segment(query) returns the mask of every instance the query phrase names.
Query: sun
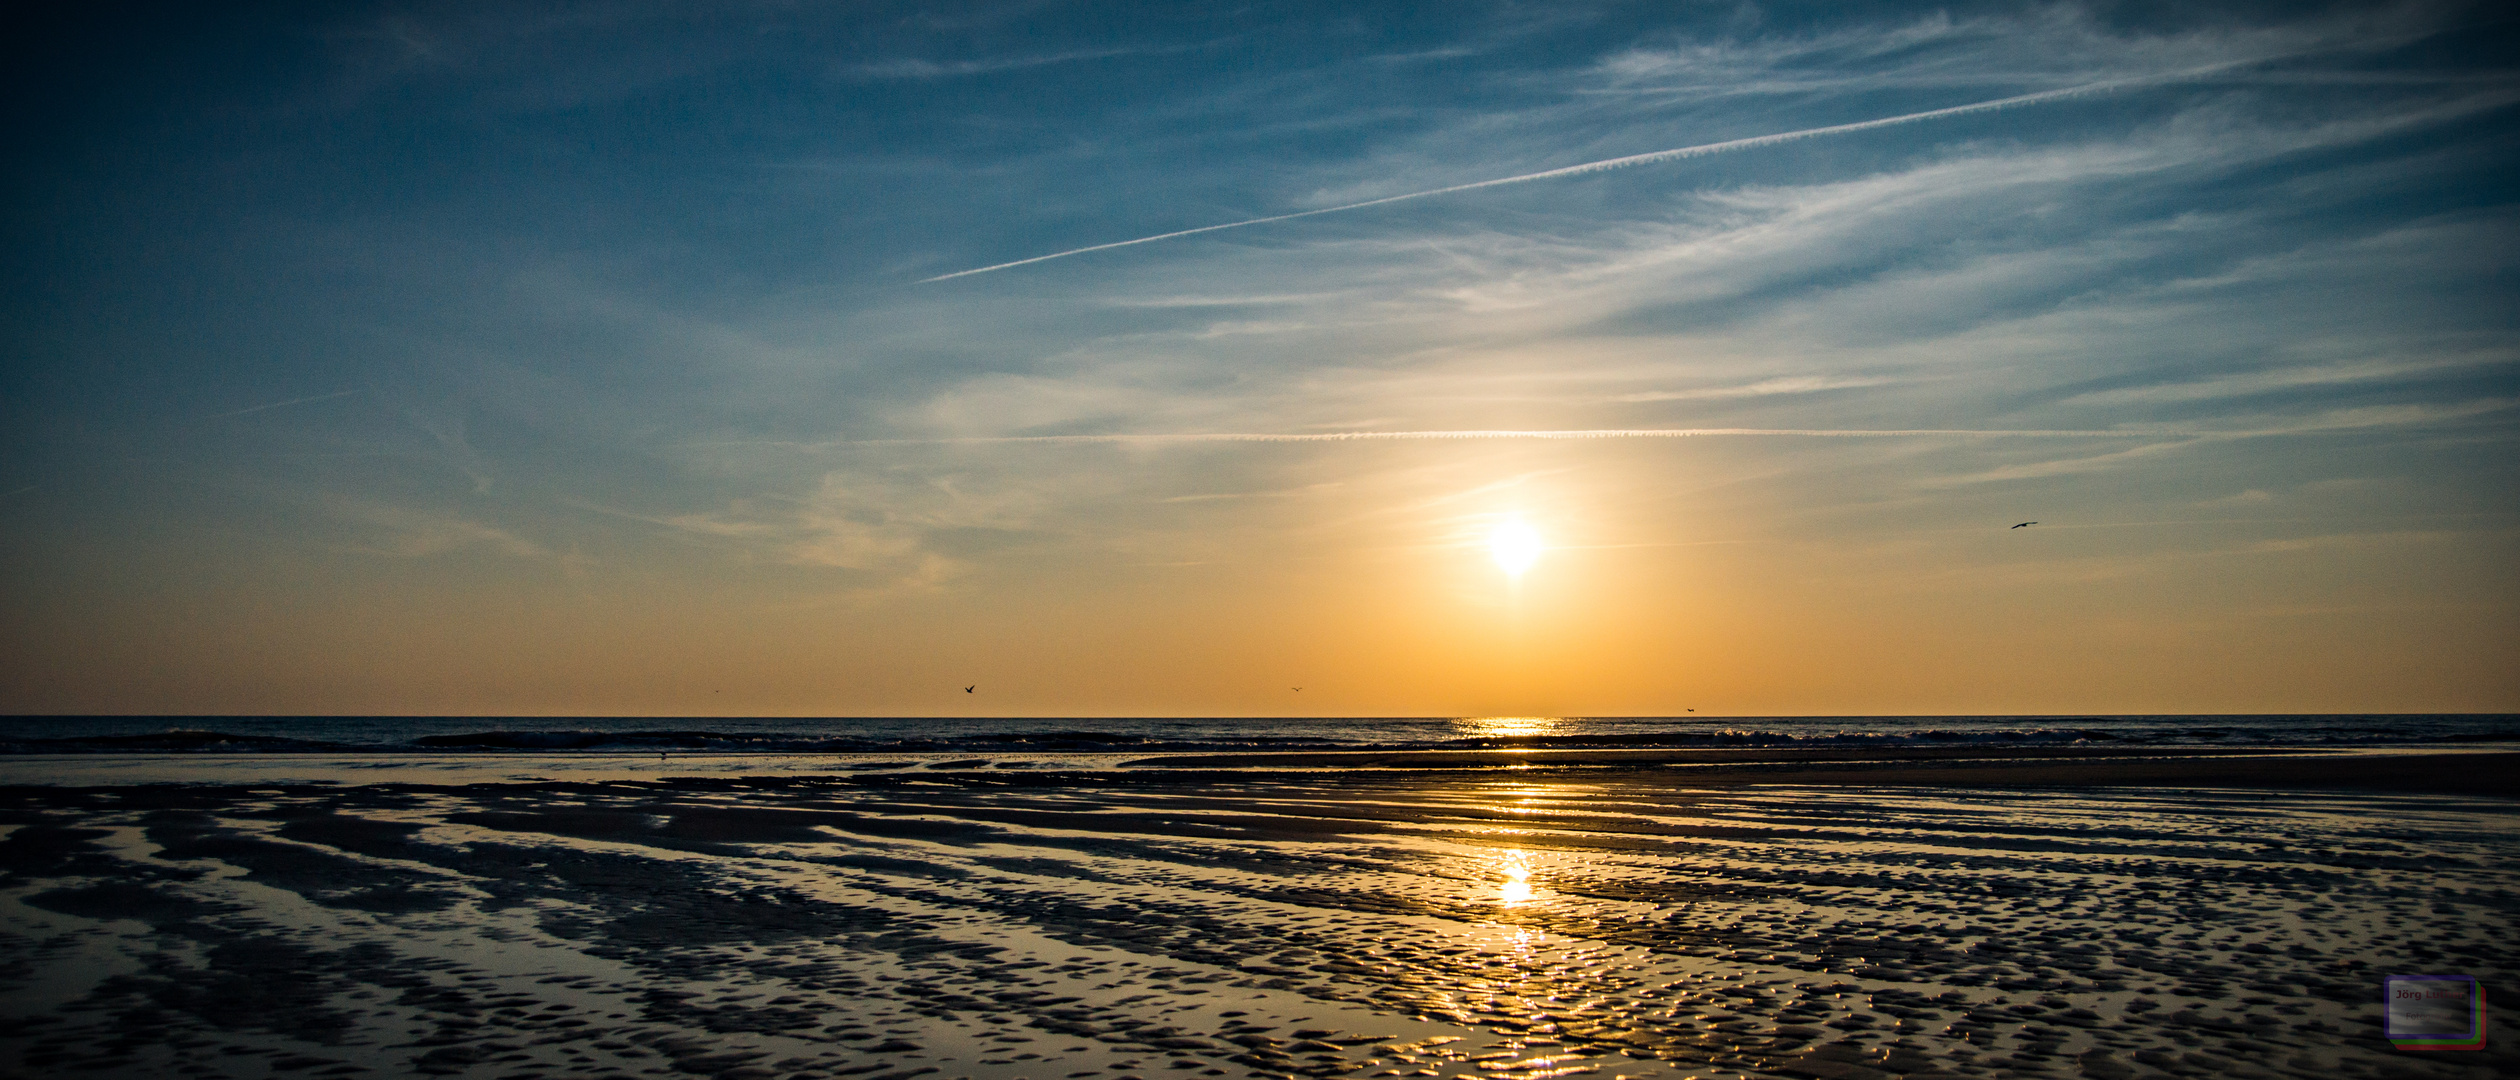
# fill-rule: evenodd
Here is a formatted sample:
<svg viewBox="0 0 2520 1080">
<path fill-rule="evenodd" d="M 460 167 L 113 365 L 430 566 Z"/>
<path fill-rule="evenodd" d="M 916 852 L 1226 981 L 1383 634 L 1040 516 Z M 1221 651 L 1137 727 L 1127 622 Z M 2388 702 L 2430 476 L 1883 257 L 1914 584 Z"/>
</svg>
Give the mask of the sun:
<svg viewBox="0 0 2520 1080">
<path fill-rule="evenodd" d="M 1509 577 L 1518 578 L 1534 564 L 1544 549 L 1541 537 L 1528 525 L 1517 518 L 1500 525 L 1490 536 L 1490 547 L 1493 558 Z"/>
</svg>

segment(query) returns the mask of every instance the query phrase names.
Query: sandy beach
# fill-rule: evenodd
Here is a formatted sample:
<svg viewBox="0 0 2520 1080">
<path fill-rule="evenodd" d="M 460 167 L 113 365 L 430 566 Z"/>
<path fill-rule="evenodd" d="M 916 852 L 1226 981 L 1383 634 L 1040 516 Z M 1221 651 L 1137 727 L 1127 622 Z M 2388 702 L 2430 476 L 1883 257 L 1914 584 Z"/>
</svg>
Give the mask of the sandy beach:
<svg viewBox="0 0 2520 1080">
<path fill-rule="evenodd" d="M 1786 1077 L 2491 1076 L 2520 1067 L 2510 1052 L 2396 1052 L 2379 1036 L 2380 977 L 2420 968 L 2511 986 L 2519 842 L 2511 755 L 2001 755 L 1962 753 L 1628 754 L 1164 757 L 1093 770 L 980 760 L 903 760 L 856 773 L 462 783 L 23 785 L 0 790 L 0 1067 L 17 1076 L 695 1076 L 1073 1080 L 1175 1077 Z"/>
</svg>

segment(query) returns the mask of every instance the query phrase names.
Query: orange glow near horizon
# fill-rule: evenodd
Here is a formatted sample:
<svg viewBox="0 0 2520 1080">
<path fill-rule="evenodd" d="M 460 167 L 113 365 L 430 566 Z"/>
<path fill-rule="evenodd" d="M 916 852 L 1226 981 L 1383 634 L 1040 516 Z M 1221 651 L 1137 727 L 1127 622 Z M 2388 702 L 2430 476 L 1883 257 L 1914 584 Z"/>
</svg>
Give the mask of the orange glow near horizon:
<svg viewBox="0 0 2520 1080">
<path fill-rule="evenodd" d="M 87 539 L 86 567 L 154 565 L 153 575 L 15 574 L 9 584 L 10 648 L 0 692 L 19 713 L 580 716 L 1450 716 L 1453 737 L 1520 740 L 1551 734 L 1551 716 L 2369 711 L 2507 711 L 2516 691 L 2495 606 L 2301 615 L 2323 581 L 2364 581 L 2439 600 L 2511 580 L 2512 559 L 2456 558 L 2421 538 L 2364 546 L 2250 547 L 2277 534 L 2253 526 L 2197 527 L 2135 552 L 2117 530 L 1949 529 L 1934 520 L 1807 521 L 1757 486 L 1696 483 L 1752 469 L 1751 442 L 1646 446 L 1581 443 L 1496 448 L 1499 461 L 1433 462 L 1445 445 L 1335 448 L 1376 470 L 1314 448 L 1282 471 L 1298 497 L 1162 502 L 1000 550 L 967 535 L 933 580 L 888 581 L 877 568 L 798 565 L 660 537 L 621 542 L 567 566 L 491 545 L 377 550 L 325 540 L 275 556 L 220 533 L 169 554 L 144 532 Z M 1510 585 L 1491 540 L 1522 523 L 1547 561 Z"/>
</svg>

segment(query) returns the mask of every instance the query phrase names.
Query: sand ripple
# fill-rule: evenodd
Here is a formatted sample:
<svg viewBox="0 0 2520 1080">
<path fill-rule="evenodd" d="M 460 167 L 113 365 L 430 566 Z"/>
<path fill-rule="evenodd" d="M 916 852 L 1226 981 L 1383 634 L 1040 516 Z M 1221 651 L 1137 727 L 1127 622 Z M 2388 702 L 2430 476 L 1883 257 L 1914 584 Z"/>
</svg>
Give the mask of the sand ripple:
<svg viewBox="0 0 2520 1080">
<path fill-rule="evenodd" d="M 17 788 L 0 799 L 0 1068 L 22 1075 L 320 1077 L 353 1075 L 1057 1078 L 1204 1076 L 1480 1078 L 1790 1076 L 2486 1076 L 2520 1067 L 2511 1052 L 2403 1055 L 2377 1037 L 2381 975 L 2455 971 L 2510 986 L 2520 885 L 2512 803 L 2451 797 L 2169 792 L 2102 794 L 1768 786 L 1693 792 L 1619 781 L 1384 774 L 1148 776 L 935 769 L 878 776 L 605 783 Z"/>
</svg>

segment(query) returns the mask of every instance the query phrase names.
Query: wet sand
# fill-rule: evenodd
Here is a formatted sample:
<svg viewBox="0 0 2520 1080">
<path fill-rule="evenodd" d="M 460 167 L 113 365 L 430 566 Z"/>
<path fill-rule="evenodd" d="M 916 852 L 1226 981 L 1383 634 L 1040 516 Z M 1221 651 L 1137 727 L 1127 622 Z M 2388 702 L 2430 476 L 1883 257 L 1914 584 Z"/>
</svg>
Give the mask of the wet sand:
<svg viewBox="0 0 2520 1080">
<path fill-rule="evenodd" d="M 1580 768 L 1608 773 L 1635 773 L 1635 784 L 1661 779 L 1688 785 L 1733 785 L 1737 783 L 1864 783 L 1868 785 L 1961 785 L 1965 788 L 2058 788 L 2063 785 L 2185 785 L 2189 788 L 2355 788 L 2359 790 L 2410 790 L 2520 799 L 2520 753 L 2325 753 L 2321 750 L 2221 750 L 2217 748 L 2035 748 L 1926 748 L 1795 750 L 1406 750 L 1402 753 L 1261 753 L 1257 755 L 1179 755 L 1130 761 L 1139 768 L 1390 768 L 1394 770 L 1473 770 L 1477 768 Z"/>
<path fill-rule="evenodd" d="M 1137 759 L 1132 766 L 1191 769 L 1233 767 L 1250 769 L 1369 768 L 1404 770 L 1535 768 L 1642 774 L 1620 778 L 1633 783 L 1667 782 L 1695 786 L 1783 783 L 1992 787 L 2178 786 L 2277 789 L 2334 789 L 2473 794 L 2520 799 L 2520 753 L 2490 752 L 2373 754 L 2269 749 L 1901 748 L 1721 751 L 1626 750 L 1389 752 L 1174 756 Z"/>
<path fill-rule="evenodd" d="M 2520 1069 L 2512 1052 L 2401 1054 L 2378 1037 L 2382 975 L 2467 972 L 2505 989 L 2520 962 L 2520 804 L 2504 798 L 2514 755 L 2029 757 L 1962 755 L 1622 760 L 1317 762 L 1177 759 L 1088 772 L 959 759 L 843 775 L 485 783 L 170 784 L 0 788 L 0 1071 L 23 1076 L 710 1076 L 1072 1080 L 1173 1077 L 1786 1077 L 2491 1076 Z"/>
</svg>

